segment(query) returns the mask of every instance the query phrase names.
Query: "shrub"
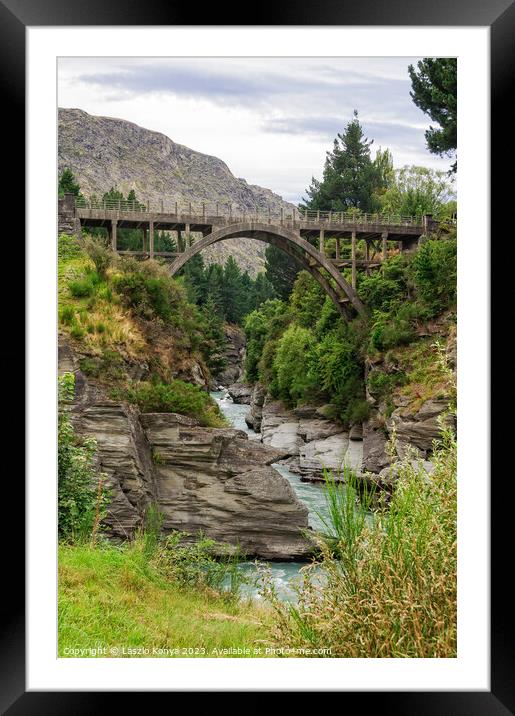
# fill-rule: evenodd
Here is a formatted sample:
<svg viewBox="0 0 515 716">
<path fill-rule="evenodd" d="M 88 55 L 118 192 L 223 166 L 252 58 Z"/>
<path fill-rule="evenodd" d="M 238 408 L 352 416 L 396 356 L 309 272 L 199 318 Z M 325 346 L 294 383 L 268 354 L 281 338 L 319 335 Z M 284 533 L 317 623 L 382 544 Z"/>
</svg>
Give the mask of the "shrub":
<svg viewBox="0 0 515 716">
<path fill-rule="evenodd" d="M 64 261 L 68 261 L 75 258 L 78 258 L 83 255 L 81 246 L 76 236 L 72 236 L 64 233 L 59 235 L 58 240 L 58 259 Z"/>
<path fill-rule="evenodd" d="M 359 482 L 345 474 L 346 483 L 341 485 L 328 475 L 327 494 L 329 519 L 325 519 L 326 534 L 318 539 L 322 557 L 308 572 L 298 591 L 298 604 L 282 603 L 265 583 L 264 595 L 272 601 L 276 616 L 273 642 L 294 647 L 331 648 L 330 657 L 363 658 L 451 658 L 457 655 L 457 622 L 456 444 L 451 431 L 444 431 L 442 441 L 433 454 L 435 468 L 430 478 L 407 459 L 396 466 L 398 478 L 389 504 L 372 514 L 367 510 L 372 506 L 371 493 L 365 493 L 365 501 L 355 499 Z M 323 579 L 309 578 L 312 568 L 322 571 Z"/>
<path fill-rule="evenodd" d="M 405 384 L 406 380 L 406 375 L 403 371 L 398 371 L 390 373 L 376 369 L 374 369 L 369 373 L 367 381 L 368 388 L 370 392 L 374 397 L 383 398 L 390 395 L 395 387 Z"/>
<path fill-rule="evenodd" d="M 369 309 L 377 309 L 383 311 L 388 311 L 405 298 L 407 293 L 406 259 L 402 256 L 394 256 L 382 263 L 381 270 L 367 276 L 361 275 L 357 294 Z"/>
<path fill-rule="evenodd" d="M 80 298 L 92 296 L 94 289 L 94 285 L 89 278 L 84 278 L 71 281 L 68 285 L 71 295 L 75 298 Z"/>
<path fill-rule="evenodd" d="M 184 587 L 209 588 L 232 598 L 238 598 L 241 585 L 249 581 L 240 567 L 244 557 L 241 551 L 231 546 L 219 543 L 200 534 L 193 541 L 190 535 L 178 531 L 174 531 L 164 539 L 156 541 L 149 563 L 169 580 Z"/>
<path fill-rule="evenodd" d="M 310 366 L 315 345 L 315 338 L 310 330 L 293 324 L 284 333 L 279 341 L 273 365 L 277 375 L 277 383 L 279 395 L 286 403 L 295 404 L 301 400 L 309 399 L 317 390 L 317 381 L 310 370 Z"/>
<path fill-rule="evenodd" d="M 172 317 L 172 308 L 179 306 L 184 302 L 184 296 L 172 279 L 164 276 L 158 277 L 146 276 L 141 272 L 135 272 L 115 276 L 114 287 L 121 296 L 126 305 L 132 308 L 137 315 L 147 319 L 157 316 L 166 321 L 170 321 Z"/>
<path fill-rule="evenodd" d="M 72 325 L 75 319 L 75 311 L 73 307 L 69 306 L 63 306 L 60 310 L 60 320 L 63 324 L 68 326 Z"/>
<path fill-rule="evenodd" d="M 430 240 L 421 245 L 412 262 L 411 272 L 416 289 L 419 296 L 434 315 L 452 305 L 456 299 L 457 281 L 457 243 L 455 239 L 443 239 L 441 240 Z"/>
<path fill-rule="evenodd" d="M 224 420 L 217 405 L 207 393 L 198 387 L 179 380 L 173 380 L 169 383 L 155 382 L 142 382 L 134 384 L 123 390 L 113 391 L 113 397 L 126 400 L 138 406 L 143 413 L 155 412 L 183 414 L 198 419 L 201 424 L 213 427 L 221 426 L 225 424 Z"/>
<path fill-rule="evenodd" d="M 375 349 L 381 351 L 387 350 L 397 345 L 408 344 L 415 338 L 416 334 L 411 321 L 398 316 L 391 316 L 385 312 L 376 311 L 374 313 L 370 339 L 371 346 Z"/>
<path fill-rule="evenodd" d="M 84 238 L 84 247 L 87 254 L 93 262 L 98 275 L 102 280 L 106 278 L 107 270 L 115 261 L 116 256 L 112 250 L 106 246 L 106 245 L 101 239 L 89 237 Z"/>
<path fill-rule="evenodd" d="M 85 332 L 83 328 L 76 323 L 74 323 L 71 328 L 70 333 L 71 337 L 76 339 L 79 340 L 83 338 L 85 334 Z"/>
<path fill-rule="evenodd" d="M 82 372 L 91 377 L 100 378 L 105 381 L 116 381 L 123 377 L 124 373 L 124 362 L 122 357 L 118 352 L 106 349 L 100 357 L 86 357 L 81 359 L 79 364 Z"/>
<path fill-rule="evenodd" d="M 104 509 L 108 496 L 103 483 L 105 476 L 98 474 L 95 465 L 96 441 L 90 438 L 80 439 L 76 435 L 67 413 L 66 406 L 72 399 L 74 390 L 74 375 L 68 372 L 59 379 L 58 457 L 58 527 L 59 537 L 68 541 L 76 542 L 91 537 L 104 513 Z"/>
</svg>

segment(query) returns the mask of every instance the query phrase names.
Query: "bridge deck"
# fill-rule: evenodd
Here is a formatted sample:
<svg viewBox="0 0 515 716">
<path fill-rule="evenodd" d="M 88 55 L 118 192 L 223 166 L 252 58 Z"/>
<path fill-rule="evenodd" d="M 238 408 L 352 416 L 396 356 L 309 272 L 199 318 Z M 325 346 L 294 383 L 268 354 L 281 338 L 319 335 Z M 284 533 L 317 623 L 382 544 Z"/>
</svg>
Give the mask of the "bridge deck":
<svg viewBox="0 0 515 716">
<path fill-rule="evenodd" d="M 385 217 L 366 215 L 362 217 L 341 217 L 337 214 L 318 218 L 305 217 L 301 214 L 280 217 L 270 216 L 266 213 L 231 214 L 230 216 L 221 216 L 205 214 L 193 214 L 140 211 L 125 211 L 117 209 L 85 208 L 77 207 L 75 215 L 84 226 L 105 226 L 114 221 L 121 228 L 149 228 L 151 221 L 155 230 L 179 230 L 206 235 L 212 231 L 214 227 L 221 227 L 239 223 L 253 222 L 284 226 L 298 232 L 304 237 L 318 237 L 322 230 L 329 236 L 351 237 L 353 231 L 362 238 L 378 238 L 387 232 L 390 240 L 410 241 L 426 232 L 426 227 L 413 221 Z"/>
</svg>

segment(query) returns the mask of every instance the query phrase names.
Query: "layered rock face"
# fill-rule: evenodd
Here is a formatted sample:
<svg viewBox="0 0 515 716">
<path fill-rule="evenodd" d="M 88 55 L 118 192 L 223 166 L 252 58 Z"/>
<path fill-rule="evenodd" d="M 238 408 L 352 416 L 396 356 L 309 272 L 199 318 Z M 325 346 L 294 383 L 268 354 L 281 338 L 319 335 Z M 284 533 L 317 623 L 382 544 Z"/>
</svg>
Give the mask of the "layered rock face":
<svg viewBox="0 0 515 716">
<path fill-rule="evenodd" d="M 217 429 L 201 428 L 186 418 L 171 414 L 146 414 L 141 416 L 141 422 L 150 445 L 157 456 L 155 474 L 157 503 L 165 516 L 164 529 L 177 529 L 193 534 L 201 531 L 218 541 L 241 545 L 246 553 L 272 559 L 285 559 L 306 555 L 310 547 L 299 531 L 307 528 L 307 509 L 298 499 L 287 480 L 279 475 L 270 465 L 285 456 L 282 452 L 249 440 L 244 432 L 233 429 Z"/>
<path fill-rule="evenodd" d="M 348 431 L 344 431 L 341 426 L 324 417 L 323 412 L 315 406 L 305 406 L 292 410 L 286 409 L 280 401 L 274 401 L 267 397 L 261 409 L 261 431 L 263 443 L 284 451 L 289 455 L 288 466 L 291 471 L 301 475 L 305 479 L 321 479 L 325 470 L 330 470 L 336 478 L 346 466 L 356 470 L 361 470 L 362 454 L 362 440 L 351 440 Z"/>
<path fill-rule="evenodd" d="M 308 511 L 296 496 L 287 480 L 269 465 L 286 456 L 285 452 L 248 439 L 244 432 L 233 429 L 204 428 L 191 418 L 171 413 L 140 414 L 138 410 L 128 405 L 107 400 L 98 388 L 90 383 L 77 368 L 77 359 L 65 343 L 60 350 L 60 371 L 76 371 L 76 399 L 71 412 L 71 418 L 79 434 L 96 438 L 98 448 L 98 467 L 105 475 L 111 498 L 105 523 L 111 537 L 121 539 L 131 538 L 137 528 L 143 525 L 145 513 L 150 504 L 155 504 L 164 515 L 164 531 L 181 530 L 195 537 L 200 530 L 210 538 L 239 547 L 249 556 L 285 560 L 308 556 L 311 545 L 301 532 L 308 529 Z"/>
</svg>

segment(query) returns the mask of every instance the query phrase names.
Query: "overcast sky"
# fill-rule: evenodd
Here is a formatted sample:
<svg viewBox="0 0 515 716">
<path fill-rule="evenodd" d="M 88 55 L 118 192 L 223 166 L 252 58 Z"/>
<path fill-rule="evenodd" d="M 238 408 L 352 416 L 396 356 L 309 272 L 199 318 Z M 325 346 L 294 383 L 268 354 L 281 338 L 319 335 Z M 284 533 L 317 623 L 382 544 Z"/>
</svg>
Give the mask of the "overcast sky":
<svg viewBox="0 0 515 716">
<path fill-rule="evenodd" d="M 451 162 L 431 154 L 425 148 L 424 130 L 429 126 L 429 118 L 414 105 L 409 94 L 411 86 L 407 70 L 418 58 L 64 58 L 59 60 L 58 102 L 60 107 L 83 109 L 92 114 L 124 119 L 163 133 L 174 141 L 201 152 L 216 156 L 226 162 L 233 173 L 251 183 L 270 188 L 288 200 L 298 202 L 313 177 L 321 178 L 326 151 L 331 149 L 337 133 L 343 131 L 356 108 L 367 138 L 374 139 L 372 154 L 380 147 L 391 149 L 395 165 L 416 164 L 447 171 Z"/>
</svg>

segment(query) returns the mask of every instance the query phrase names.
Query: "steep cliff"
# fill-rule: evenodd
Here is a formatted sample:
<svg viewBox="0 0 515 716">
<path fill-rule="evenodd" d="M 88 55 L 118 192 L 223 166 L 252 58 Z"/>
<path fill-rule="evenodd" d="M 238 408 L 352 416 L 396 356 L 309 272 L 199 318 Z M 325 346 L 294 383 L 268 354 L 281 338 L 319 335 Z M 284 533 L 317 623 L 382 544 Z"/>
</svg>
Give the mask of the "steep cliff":
<svg viewBox="0 0 515 716">
<path fill-rule="evenodd" d="M 98 446 L 98 468 L 107 475 L 107 486 L 110 492 L 108 514 L 105 521 L 109 536 L 119 539 L 130 538 L 143 523 L 146 510 L 152 502 L 163 514 L 165 531 L 180 530 L 195 537 L 200 532 L 218 541 L 240 547 L 249 555 L 282 560 L 308 556 L 311 547 L 301 531 L 308 529 L 308 511 L 296 496 L 287 480 L 269 465 L 286 456 L 285 452 L 248 440 L 245 432 L 227 428 L 204 428 L 195 419 L 172 413 L 142 413 L 134 406 L 108 399 L 102 386 L 91 383 L 80 370 L 78 357 L 69 341 L 62 336 L 59 353 L 59 372 L 75 372 L 76 396 L 70 416 L 79 434 L 95 438 Z"/>
</svg>

